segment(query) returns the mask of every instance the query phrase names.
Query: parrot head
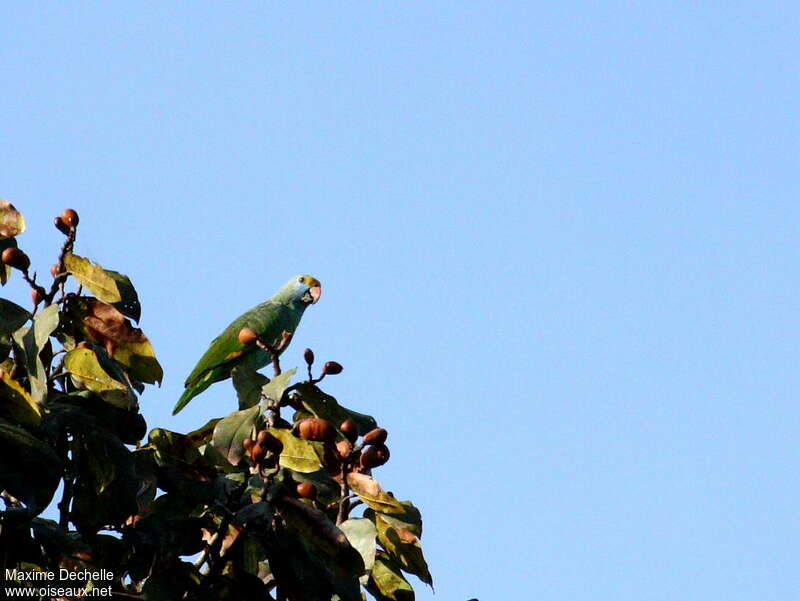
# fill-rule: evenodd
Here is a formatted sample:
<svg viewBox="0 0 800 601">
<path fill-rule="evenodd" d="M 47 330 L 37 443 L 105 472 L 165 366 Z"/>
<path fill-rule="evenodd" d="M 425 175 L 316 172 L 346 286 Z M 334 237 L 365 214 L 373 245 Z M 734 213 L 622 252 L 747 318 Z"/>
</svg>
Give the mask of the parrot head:
<svg viewBox="0 0 800 601">
<path fill-rule="evenodd" d="M 319 300 L 321 293 L 321 283 L 315 278 L 305 274 L 300 274 L 290 279 L 284 286 L 279 295 L 288 297 L 288 300 L 299 302 L 306 306 L 314 304 Z"/>
</svg>

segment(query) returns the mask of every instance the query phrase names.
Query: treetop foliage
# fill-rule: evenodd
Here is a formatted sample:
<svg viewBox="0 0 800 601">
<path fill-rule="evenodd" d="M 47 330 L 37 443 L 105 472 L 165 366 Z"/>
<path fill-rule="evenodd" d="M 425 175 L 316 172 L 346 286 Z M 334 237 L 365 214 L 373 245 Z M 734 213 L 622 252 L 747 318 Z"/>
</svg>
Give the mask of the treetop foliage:
<svg viewBox="0 0 800 601">
<path fill-rule="evenodd" d="M 408 574 L 432 586 L 432 578 L 421 549 L 422 518 L 412 502 L 399 500 L 372 476 L 372 471 L 390 459 L 386 433 L 373 417 L 346 408 L 320 388 L 324 379 L 342 372 L 342 366 L 331 360 L 314 377 L 314 353 L 306 349 L 306 379 L 298 379 L 296 368 L 284 372 L 275 353 L 270 377 L 241 366 L 232 375 L 231 414 L 215 418 L 185 435 L 165 428 L 148 429 L 138 401 L 148 385 L 160 384 L 164 375 L 150 340 L 137 325 L 143 311 L 131 279 L 73 252 L 80 218 L 68 208 L 54 222 L 65 239 L 45 285 L 16 241 L 26 228 L 24 217 L 9 202 L 0 200 L 0 284 L 5 285 L 18 276 L 31 289 L 32 311 L 0 297 L 0 492 L 6 508 L 0 512 L 0 571 L 110 570 L 112 590 L 124 596 L 153 601 L 241 599 L 282 599 L 294 601 L 360 601 L 368 594 L 378 600 L 406 601 L 415 598 Z M 60 489 L 57 521 L 41 517 Z M 251 344 L 263 344 L 247 332 L 241 333 Z M 88 579 L 81 583 L 89 588 L 102 584 Z"/>
</svg>

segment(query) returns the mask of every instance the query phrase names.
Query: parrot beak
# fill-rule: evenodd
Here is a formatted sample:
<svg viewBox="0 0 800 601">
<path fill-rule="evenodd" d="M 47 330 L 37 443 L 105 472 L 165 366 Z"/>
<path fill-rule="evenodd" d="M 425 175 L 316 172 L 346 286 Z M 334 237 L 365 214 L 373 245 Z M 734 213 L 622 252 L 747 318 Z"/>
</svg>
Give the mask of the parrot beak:
<svg viewBox="0 0 800 601">
<path fill-rule="evenodd" d="M 311 304 L 317 303 L 321 295 L 321 288 L 318 284 L 317 286 L 310 287 L 308 292 L 311 296 L 312 300 L 311 299 Z"/>
</svg>

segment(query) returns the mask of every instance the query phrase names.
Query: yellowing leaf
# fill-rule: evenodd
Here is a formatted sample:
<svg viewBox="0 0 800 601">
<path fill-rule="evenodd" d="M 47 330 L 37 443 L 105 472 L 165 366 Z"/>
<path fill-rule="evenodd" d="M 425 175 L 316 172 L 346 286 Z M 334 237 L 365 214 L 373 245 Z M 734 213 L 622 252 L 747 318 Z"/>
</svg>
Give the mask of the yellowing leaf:
<svg viewBox="0 0 800 601">
<path fill-rule="evenodd" d="M 0 238 L 12 238 L 24 232 L 26 227 L 24 218 L 9 201 L 4 200 L 0 200 Z"/>
<path fill-rule="evenodd" d="M 163 371 L 155 356 L 155 352 L 151 344 L 140 328 L 133 327 L 128 319 L 113 306 L 95 299 L 83 298 L 73 302 L 70 307 L 71 313 L 82 322 L 83 330 L 87 337 L 104 347 L 108 355 L 129 369 L 132 375 L 139 380 L 150 383 L 160 382 L 163 378 Z"/>
<path fill-rule="evenodd" d="M 412 587 L 404 578 L 399 568 L 386 553 L 379 552 L 375 560 L 367 587 L 374 597 L 383 601 L 413 601 L 415 597 Z"/>
<path fill-rule="evenodd" d="M 405 509 L 401 503 L 390 493 L 384 491 L 376 480 L 364 474 L 350 472 L 347 477 L 347 482 L 350 487 L 368 506 L 377 511 L 388 513 L 404 513 Z"/>
<path fill-rule="evenodd" d="M 4 370 L 0 370 L 0 398 L 5 401 L 4 405 L 8 409 L 9 413 L 21 423 L 28 425 L 35 425 L 40 422 L 41 414 L 41 407 L 19 383 L 15 380 Z"/>
<path fill-rule="evenodd" d="M 137 294 L 128 277 L 118 272 L 105 269 L 98 264 L 93 263 L 89 260 L 71 253 L 65 256 L 64 263 L 66 268 L 81 284 L 87 288 L 100 300 L 114 305 L 123 314 L 132 318 L 138 322 L 140 317 L 141 309 Z"/>
<path fill-rule="evenodd" d="M 120 302 L 121 296 L 115 280 L 98 264 L 94 264 L 87 259 L 71 253 L 65 256 L 64 260 L 64 264 L 67 270 L 78 279 L 81 284 L 89 289 L 98 299 L 111 303 Z"/>
<path fill-rule="evenodd" d="M 404 571 L 417 575 L 426 584 L 432 585 L 432 578 L 422 552 L 422 548 L 416 535 L 408 529 L 400 527 L 394 527 L 379 513 L 375 513 L 375 523 L 380 543 Z"/>
<path fill-rule="evenodd" d="M 289 429 L 271 428 L 268 431 L 283 442 L 283 450 L 280 456 L 280 465 L 298 472 L 309 473 L 317 471 L 322 465 L 322 459 L 324 456 L 324 449 L 322 443 L 309 441 L 293 436 Z"/>
<path fill-rule="evenodd" d="M 69 371 L 76 386 L 98 393 L 106 400 L 117 406 L 127 408 L 129 403 L 128 387 L 113 378 L 101 367 L 97 355 L 90 348 L 75 348 L 67 353 L 64 360 L 64 366 Z"/>
</svg>

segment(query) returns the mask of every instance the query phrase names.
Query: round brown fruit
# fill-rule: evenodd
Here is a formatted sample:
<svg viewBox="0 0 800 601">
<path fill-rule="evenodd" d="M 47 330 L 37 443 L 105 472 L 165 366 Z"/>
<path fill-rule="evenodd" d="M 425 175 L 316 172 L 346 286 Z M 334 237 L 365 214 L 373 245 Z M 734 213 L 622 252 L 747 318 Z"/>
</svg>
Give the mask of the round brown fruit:
<svg viewBox="0 0 800 601">
<path fill-rule="evenodd" d="M 327 420 L 319 418 L 306 418 L 299 423 L 298 428 L 301 437 L 307 440 L 332 442 L 336 436 L 336 432 L 332 424 Z"/>
<path fill-rule="evenodd" d="M 70 229 L 68 225 L 66 224 L 61 216 L 55 218 L 54 223 L 55 227 L 64 235 L 69 235 Z"/>
<path fill-rule="evenodd" d="M 30 259 L 23 251 L 15 247 L 9 247 L 4 250 L 0 256 L 0 260 L 5 264 L 12 267 L 26 272 L 30 265 Z"/>
<path fill-rule="evenodd" d="M 55 264 L 51 266 L 50 270 L 51 276 L 55 278 L 59 274 L 60 270 L 58 264 Z"/>
<path fill-rule="evenodd" d="M 314 355 L 313 351 L 309 348 L 304 349 L 304 359 L 308 366 L 311 366 L 314 362 Z"/>
<path fill-rule="evenodd" d="M 250 328 L 246 327 L 239 330 L 238 338 L 241 343 L 245 345 L 249 345 L 254 343 L 258 340 L 258 336 L 256 332 Z"/>
<path fill-rule="evenodd" d="M 68 208 L 62 212 L 60 217 L 67 226 L 71 228 L 77 227 L 79 222 L 79 218 L 78 214 L 74 209 Z"/>
<path fill-rule="evenodd" d="M 387 430 L 380 428 L 375 428 L 364 435 L 363 441 L 365 445 L 376 444 L 382 444 L 386 441 L 388 434 Z"/>
<path fill-rule="evenodd" d="M 354 443 L 358 437 L 359 431 L 358 426 L 354 420 L 348 418 L 340 425 L 340 429 L 349 442 Z"/>
<path fill-rule="evenodd" d="M 340 374 L 343 370 L 342 365 L 337 362 L 333 361 L 329 361 L 325 363 L 322 371 L 324 375 L 335 375 Z"/>
<path fill-rule="evenodd" d="M 300 497 L 312 500 L 316 499 L 318 493 L 316 488 L 312 482 L 306 481 L 298 484 L 297 487 L 297 492 Z"/>
<path fill-rule="evenodd" d="M 261 461 L 266 455 L 266 451 L 263 446 L 258 443 L 254 443 L 250 450 L 251 459 L 257 463 Z"/>
<path fill-rule="evenodd" d="M 283 442 L 272 434 L 267 430 L 265 429 L 258 432 L 257 439 L 258 443 L 262 445 L 266 449 L 276 454 L 280 454 L 283 449 Z"/>
<path fill-rule="evenodd" d="M 360 464 L 362 468 L 369 469 L 383 465 L 389 460 L 390 455 L 388 447 L 383 444 L 377 444 L 367 448 L 366 450 L 362 452 L 360 459 Z"/>
<path fill-rule="evenodd" d="M 242 443 L 243 447 L 246 451 L 248 451 L 253 447 L 254 443 L 255 442 L 249 437 L 244 439 Z"/>
<path fill-rule="evenodd" d="M 31 290 L 31 298 L 34 304 L 34 305 L 38 305 L 43 299 L 42 295 L 39 289 L 35 288 Z"/>
</svg>

